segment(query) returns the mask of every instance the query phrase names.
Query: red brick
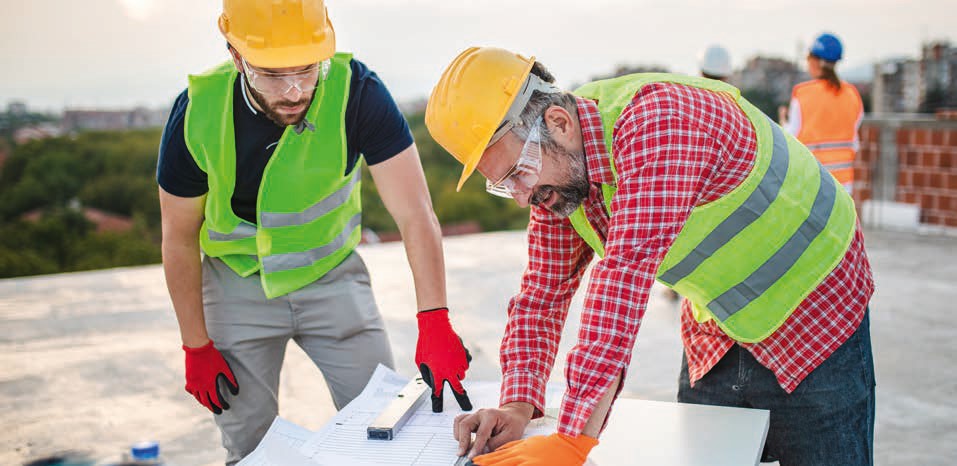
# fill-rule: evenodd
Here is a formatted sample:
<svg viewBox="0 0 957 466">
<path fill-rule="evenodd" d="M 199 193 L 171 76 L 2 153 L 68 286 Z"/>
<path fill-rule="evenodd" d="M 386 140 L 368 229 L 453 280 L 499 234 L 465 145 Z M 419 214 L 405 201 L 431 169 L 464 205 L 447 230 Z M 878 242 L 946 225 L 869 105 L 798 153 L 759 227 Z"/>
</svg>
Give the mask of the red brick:
<svg viewBox="0 0 957 466">
<path fill-rule="evenodd" d="M 948 131 L 948 139 L 946 144 L 950 147 L 957 147 L 957 130 L 953 130 Z"/>
<path fill-rule="evenodd" d="M 869 170 L 865 167 L 858 166 L 854 166 L 854 180 L 866 182 L 868 180 L 868 176 Z"/>
<path fill-rule="evenodd" d="M 896 140 L 899 147 L 908 145 L 912 143 L 912 130 L 906 129 L 899 129 L 896 136 Z"/>
<path fill-rule="evenodd" d="M 952 215 L 944 218 L 944 224 L 949 227 L 957 227 L 957 216 Z"/>
<path fill-rule="evenodd" d="M 939 197 L 940 210 L 941 210 L 957 214 L 957 191 L 948 195 L 943 195 Z"/>
<path fill-rule="evenodd" d="M 916 171 L 912 173 L 912 181 L 909 185 L 916 188 L 925 188 L 928 182 L 928 178 L 927 174 L 922 171 Z"/>
<path fill-rule="evenodd" d="M 909 188 L 913 186 L 913 170 L 909 168 L 901 168 L 898 175 L 898 181 L 897 186 L 902 187 Z"/>
<path fill-rule="evenodd" d="M 938 146 L 942 146 L 945 144 L 946 134 L 946 130 L 942 129 L 933 129 L 935 130 L 930 130 L 931 134 L 930 136 L 931 144 Z"/>
<path fill-rule="evenodd" d="M 929 130 L 923 129 L 919 129 L 914 131 L 914 136 L 913 143 L 916 145 L 926 145 L 930 143 L 930 139 Z"/>
<path fill-rule="evenodd" d="M 862 144 L 860 149 L 856 155 L 855 161 L 858 161 L 862 163 L 866 164 L 870 162 L 872 156 L 872 152 L 870 148 L 870 144 Z"/>
<path fill-rule="evenodd" d="M 947 182 L 947 186 L 948 188 L 953 190 L 957 190 L 957 174 L 948 174 L 947 177 L 948 181 Z"/>
<path fill-rule="evenodd" d="M 939 154 L 935 151 L 923 151 L 920 155 L 920 166 L 926 169 L 933 169 L 939 167 Z"/>
<path fill-rule="evenodd" d="M 904 203 L 913 205 L 918 203 L 917 196 L 912 190 L 908 189 L 903 189 L 905 190 L 900 190 L 897 197 L 898 201 Z"/>
<path fill-rule="evenodd" d="M 910 167 L 916 167 L 918 164 L 918 155 L 914 150 L 903 149 L 900 153 L 900 157 L 899 159 L 902 165 Z"/>
<path fill-rule="evenodd" d="M 855 200 L 859 203 L 871 199 L 871 189 L 868 187 L 861 187 L 859 188 L 855 186 L 855 190 L 854 194 Z"/>
<path fill-rule="evenodd" d="M 924 210 L 921 214 L 921 223 L 928 224 L 941 224 L 943 219 L 940 215 L 930 213 Z"/>
<path fill-rule="evenodd" d="M 929 174 L 928 184 L 931 188 L 940 189 L 944 188 L 944 175 L 939 172 L 933 172 Z"/>
<path fill-rule="evenodd" d="M 936 196 L 929 194 L 920 194 L 919 198 L 920 200 L 920 205 L 922 209 L 936 209 Z"/>
<path fill-rule="evenodd" d="M 953 168 L 957 165 L 957 153 L 949 152 L 941 152 L 939 159 L 939 167 L 946 170 Z"/>
</svg>

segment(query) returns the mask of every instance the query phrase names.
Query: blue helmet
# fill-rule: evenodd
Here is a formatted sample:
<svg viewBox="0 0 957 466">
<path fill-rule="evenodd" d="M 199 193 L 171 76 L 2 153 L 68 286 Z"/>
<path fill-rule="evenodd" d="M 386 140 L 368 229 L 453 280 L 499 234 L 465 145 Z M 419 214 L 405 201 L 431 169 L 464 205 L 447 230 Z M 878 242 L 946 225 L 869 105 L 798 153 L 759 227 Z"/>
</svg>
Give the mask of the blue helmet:
<svg viewBox="0 0 957 466">
<path fill-rule="evenodd" d="M 811 46 L 809 52 L 810 54 L 826 61 L 836 62 L 842 59 L 843 49 L 841 42 L 835 35 L 828 33 L 823 33 L 817 37 Z"/>
</svg>

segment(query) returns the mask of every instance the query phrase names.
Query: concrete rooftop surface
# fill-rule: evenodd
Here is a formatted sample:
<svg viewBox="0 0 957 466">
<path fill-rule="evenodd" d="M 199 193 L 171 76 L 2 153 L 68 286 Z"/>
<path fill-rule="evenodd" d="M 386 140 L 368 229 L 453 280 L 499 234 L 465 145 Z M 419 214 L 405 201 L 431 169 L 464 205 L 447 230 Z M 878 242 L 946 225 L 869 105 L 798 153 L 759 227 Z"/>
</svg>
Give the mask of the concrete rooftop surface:
<svg viewBox="0 0 957 466">
<path fill-rule="evenodd" d="M 17 279 L 0 280 L 0 464 L 12 465 L 62 450 L 88 451 L 100 458 L 115 458 L 133 442 L 145 439 L 159 440 L 164 458 L 178 466 L 221 464 L 225 456 L 211 415 L 184 391 L 183 360 L 178 331 L 159 265 Z M 954 310 L 957 303 L 957 237 L 868 230 L 865 243 L 875 272 L 877 291 L 871 305 L 871 324 L 877 376 L 876 465 L 949 465 L 957 456 L 957 333 Z M 493 380 L 499 379 L 498 348 L 504 326 L 506 302 L 517 290 L 526 259 L 524 232 L 504 232 L 449 238 L 445 242 L 449 299 L 453 323 L 474 356 L 468 379 Z M 677 308 L 656 285 L 641 328 L 622 396 L 674 402 L 681 354 Z M 416 334 L 414 289 L 401 243 L 362 246 L 359 250 L 370 270 L 375 294 L 389 331 L 399 373 L 415 375 L 413 360 Z M 294 343 L 289 345 L 281 380 L 280 415 L 307 428 L 317 429 L 334 414 L 331 399 L 319 372 Z M 572 306 L 562 343 L 562 354 L 570 348 L 577 333 L 582 295 L 580 291 Z M 562 380 L 564 358 L 560 354 L 552 379 Z"/>
</svg>

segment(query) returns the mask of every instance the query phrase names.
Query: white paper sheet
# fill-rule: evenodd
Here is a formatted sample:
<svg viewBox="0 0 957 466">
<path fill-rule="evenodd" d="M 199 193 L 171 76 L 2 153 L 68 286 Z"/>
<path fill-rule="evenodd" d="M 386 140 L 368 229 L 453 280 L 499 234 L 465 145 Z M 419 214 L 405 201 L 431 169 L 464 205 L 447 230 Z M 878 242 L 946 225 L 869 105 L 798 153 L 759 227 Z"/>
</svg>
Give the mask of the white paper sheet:
<svg viewBox="0 0 957 466">
<path fill-rule="evenodd" d="M 315 462 L 300 453 L 300 449 L 313 433 L 306 429 L 277 416 L 274 420 L 263 439 L 254 451 L 240 461 L 237 466 L 277 466 L 281 465 L 300 466 L 316 466 Z"/>
<path fill-rule="evenodd" d="M 426 400 L 392 440 L 367 440 L 367 427 L 410 380 L 381 365 L 376 370 L 362 393 L 345 407 L 319 431 L 313 432 L 277 417 L 256 449 L 240 462 L 238 466 L 342 466 L 452 466 L 458 458 L 457 454 L 458 444 L 452 434 L 453 419 L 462 412 L 452 396 L 447 396 L 443 413 L 431 413 L 431 402 Z M 464 384 L 475 409 L 498 406 L 500 384 L 496 382 L 466 382 Z M 545 417 L 534 421 L 526 429 L 525 436 L 544 435 L 554 432 L 556 424 L 551 408 Z M 546 402 L 548 406 L 557 407 L 563 389 L 561 385 L 549 384 Z"/>
<path fill-rule="evenodd" d="M 340 412 L 322 429 L 310 437 L 300 449 L 301 453 L 319 464 L 325 465 L 348 464 L 355 466 L 378 465 L 401 466 L 451 466 L 457 459 L 458 444 L 452 434 L 452 425 L 455 417 L 462 413 L 453 397 L 447 396 L 443 413 L 432 413 L 429 401 L 422 403 L 417 411 L 391 441 L 367 439 L 366 427 L 406 384 L 409 380 L 380 365 L 364 391 Z M 466 382 L 465 386 L 475 409 L 498 406 L 500 384 L 496 382 Z M 554 419 L 547 418 L 542 421 L 535 421 L 526 432 L 526 436 L 546 434 L 556 431 Z M 561 386 L 551 386 L 547 403 L 556 407 L 561 391 Z"/>
</svg>

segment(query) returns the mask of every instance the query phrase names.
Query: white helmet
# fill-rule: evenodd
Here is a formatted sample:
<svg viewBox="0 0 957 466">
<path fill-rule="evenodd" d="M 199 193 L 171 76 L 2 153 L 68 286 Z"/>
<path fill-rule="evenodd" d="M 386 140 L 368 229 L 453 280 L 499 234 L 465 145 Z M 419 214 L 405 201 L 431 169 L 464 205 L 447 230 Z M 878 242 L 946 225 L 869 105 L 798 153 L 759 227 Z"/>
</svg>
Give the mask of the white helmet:
<svg viewBox="0 0 957 466">
<path fill-rule="evenodd" d="M 705 49 L 699 56 L 699 66 L 701 73 L 720 78 L 726 78 L 732 74 L 731 59 L 730 54 L 727 49 L 722 46 L 716 44 L 712 44 Z"/>
</svg>

